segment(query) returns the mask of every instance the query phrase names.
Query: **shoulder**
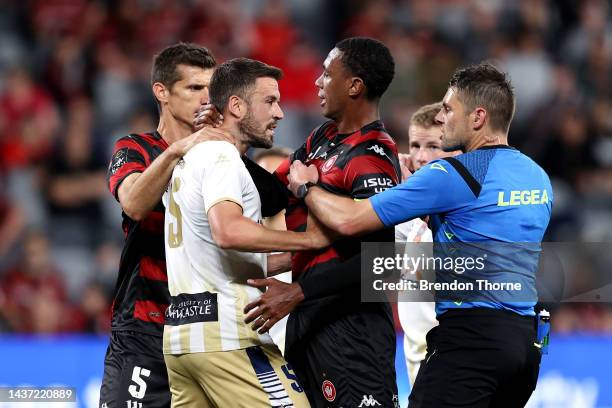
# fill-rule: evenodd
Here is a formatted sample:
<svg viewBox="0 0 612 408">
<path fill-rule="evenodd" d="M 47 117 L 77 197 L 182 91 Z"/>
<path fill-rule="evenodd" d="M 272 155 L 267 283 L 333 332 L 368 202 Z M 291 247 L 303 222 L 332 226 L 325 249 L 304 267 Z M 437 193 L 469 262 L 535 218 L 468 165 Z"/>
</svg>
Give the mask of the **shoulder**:
<svg viewBox="0 0 612 408">
<path fill-rule="evenodd" d="M 209 168 L 220 165 L 226 165 L 229 163 L 243 164 L 237 149 L 233 144 L 225 141 L 206 141 L 197 144 L 190 149 L 184 157 L 186 164 L 196 167 Z"/>
<path fill-rule="evenodd" d="M 115 150 L 124 149 L 129 149 L 136 150 L 140 152 L 148 151 L 152 147 L 156 146 L 161 145 L 155 136 L 151 133 L 142 133 L 138 134 L 130 134 L 117 139 L 114 146 Z"/>
<path fill-rule="evenodd" d="M 329 139 L 333 137 L 337 134 L 337 126 L 334 120 L 329 120 L 320 125 L 312 130 L 310 134 L 310 137 L 313 142 L 323 139 Z"/>
<path fill-rule="evenodd" d="M 420 179 L 422 178 L 430 180 L 438 180 L 441 182 L 452 180 L 461 177 L 455 166 L 444 159 L 437 159 L 430 162 L 415 172 L 408 180 L 415 179 Z"/>
<path fill-rule="evenodd" d="M 351 146 L 351 151 L 355 154 L 365 154 L 372 155 L 387 156 L 390 158 L 397 156 L 397 147 L 395 141 L 388 133 L 380 121 L 376 121 L 362 129 L 362 132 L 351 137 L 351 138 L 345 142 Z"/>
<path fill-rule="evenodd" d="M 361 140 L 373 140 L 386 145 L 393 148 L 396 148 L 396 143 L 392 136 L 388 132 L 381 121 L 376 121 L 362 129 L 362 135 Z"/>
</svg>

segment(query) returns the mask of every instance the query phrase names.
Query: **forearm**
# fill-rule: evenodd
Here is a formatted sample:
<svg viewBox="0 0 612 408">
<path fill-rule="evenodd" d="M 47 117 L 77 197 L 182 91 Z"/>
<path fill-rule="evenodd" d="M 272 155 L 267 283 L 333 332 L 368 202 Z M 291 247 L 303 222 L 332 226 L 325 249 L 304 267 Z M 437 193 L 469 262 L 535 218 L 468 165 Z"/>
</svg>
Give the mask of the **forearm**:
<svg viewBox="0 0 612 408">
<path fill-rule="evenodd" d="M 291 253 L 287 252 L 282 253 L 269 255 L 267 259 L 267 265 L 268 267 L 267 276 L 273 276 L 281 273 L 286 272 L 291 270 Z"/>
<path fill-rule="evenodd" d="M 226 220 L 224 225 L 216 231 L 213 227 L 213 237 L 217 243 L 221 248 L 249 252 L 299 251 L 316 249 L 320 246 L 315 242 L 314 234 L 307 232 L 301 233 L 289 231 L 278 231 L 269 229 L 245 217 L 238 217 L 232 220 Z"/>
<path fill-rule="evenodd" d="M 146 217 L 153 209 L 161 199 L 175 166 L 181 158 L 169 148 L 156 158 L 146 170 L 140 174 L 129 185 L 125 185 L 120 186 L 119 198 L 124 211 L 129 216 L 133 219 L 138 221 Z"/>
<path fill-rule="evenodd" d="M 315 186 L 310 189 L 305 199 L 305 202 L 309 210 L 327 227 L 345 236 L 359 235 L 382 228 L 383 226 L 371 206 L 368 200 L 355 200 L 351 198 L 330 193 L 319 187 Z"/>
</svg>

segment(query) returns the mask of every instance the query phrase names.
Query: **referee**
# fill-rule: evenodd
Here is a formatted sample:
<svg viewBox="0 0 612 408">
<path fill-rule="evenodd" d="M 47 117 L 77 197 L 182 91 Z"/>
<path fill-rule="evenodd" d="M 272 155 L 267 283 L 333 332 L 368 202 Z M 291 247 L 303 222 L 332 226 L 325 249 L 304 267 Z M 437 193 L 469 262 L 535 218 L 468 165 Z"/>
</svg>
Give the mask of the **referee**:
<svg viewBox="0 0 612 408">
<path fill-rule="evenodd" d="M 512 257 L 502 256 L 486 278 L 495 283 L 518 282 L 522 286 L 521 296 L 510 296 L 492 291 L 461 301 L 450 301 L 436 294 L 436 312 L 440 325 L 427 334 L 428 352 L 418 374 L 410 399 L 410 407 L 523 407 L 536 386 L 541 356 L 534 344 L 536 337 L 534 308 L 536 301 L 535 278 L 540 244 L 550 219 L 553 194 L 548 176 L 535 162 L 509 145 L 507 136 L 515 105 L 512 87 L 505 75 L 489 64 L 481 64 L 457 70 L 452 77 L 436 120 L 442 124 L 442 147 L 444 151 L 461 150 L 462 155 L 434 161 L 419 170 L 403 184 L 362 201 L 356 201 L 329 193 L 318 187 L 309 188 L 305 201 L 310 210 L 326 225 L 344 235 L 362 234 L 429 214 L 434 243 L 493 243 L 499 248 L 512 243 L 535 243 L 536 251 L 525 250 Z M 292 192 L 306 182 L 318 182 L 318 174 L 313 168 L 294 161 L 289 178 Z M 469 272 L 459 275 L 447 270 L 438 270 L 437 282 L 448 282 L 452 279 L 474 280 L 483 278 Z M 358 280 L 360 274 L 344 270 L 346 280 Z"/>
</svg>

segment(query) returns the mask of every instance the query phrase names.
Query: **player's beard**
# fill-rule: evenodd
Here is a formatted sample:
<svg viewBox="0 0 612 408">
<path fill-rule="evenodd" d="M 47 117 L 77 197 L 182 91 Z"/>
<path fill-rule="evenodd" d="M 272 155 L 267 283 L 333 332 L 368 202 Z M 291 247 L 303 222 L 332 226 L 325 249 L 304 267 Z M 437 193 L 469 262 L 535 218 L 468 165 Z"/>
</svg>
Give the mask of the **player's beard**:
<svg viewBox="0 0 612 408">
<path fill-rule="evenodd" d="M 256 148 L 270 148 L 273 144 L 272 138 L 267 137 L 266 134 L 269 124 L 263 126 L 253 119 L 250 109 L 245 116 L 238 124 L 240 132 L 247 136 L 247 140 L 250 146 Z"/>
</svg>

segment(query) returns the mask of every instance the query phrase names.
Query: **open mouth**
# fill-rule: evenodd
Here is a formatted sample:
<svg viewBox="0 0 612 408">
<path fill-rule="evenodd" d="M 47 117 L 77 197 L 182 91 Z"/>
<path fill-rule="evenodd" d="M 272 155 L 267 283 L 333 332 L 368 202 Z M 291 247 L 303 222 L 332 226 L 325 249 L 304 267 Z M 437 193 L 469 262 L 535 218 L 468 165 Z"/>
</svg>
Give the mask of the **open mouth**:
<svg viewBox="0 0 612 408">
<path fill-rule="evenodd" d="M 272 124 L 267 127 L 267 131 L 268 130 L 270 131 L 272 135 L 274 135 L 276 127 L 277 127 L 277 124 L 275 123 Z"/>
<path fill-rule="evenodd" d="M 320 94 L 318 94 L 318 96 L 321 100 L 320 102 L 320 106 L 324 106 L 326 102 L 326 99 L 324 95 Z"/>
</svg>

